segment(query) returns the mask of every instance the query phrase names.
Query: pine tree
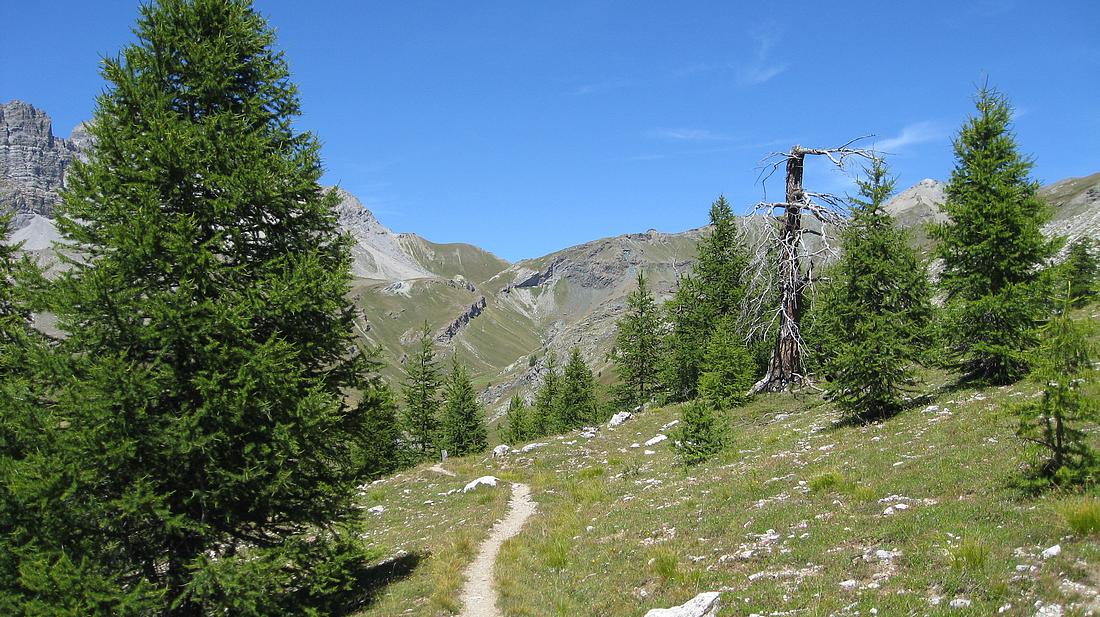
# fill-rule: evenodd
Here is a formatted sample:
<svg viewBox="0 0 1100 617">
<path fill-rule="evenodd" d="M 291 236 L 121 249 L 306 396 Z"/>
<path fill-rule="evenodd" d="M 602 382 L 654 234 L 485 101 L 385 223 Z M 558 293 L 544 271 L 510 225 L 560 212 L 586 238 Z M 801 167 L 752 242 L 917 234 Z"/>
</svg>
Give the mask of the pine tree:
<svg viewBox="0 0 1100 617">
<path fill-rule="evenodd" d="M 557 409 L 559 430 L 568 430 L 584 426 L 586 424 L 596 422 L 597 409 L 596 388 L 595 378 L 582 356 L 578 347 L 574 347 L 564 370 Z"/>
<path fill-rule="evenodd" d="M 1021 376 L 1027 369 L 1027 354 L 1037 344 L 1036 331 L 1044 312 L 1039 274 L 1045 261 L 1053 254 L 1054 245 L 1042 235 L 1041 227 L 1050 215 L 1037 195 L 1038 184 L 1028 178 L 1034 163 L 1019 154 L 1010 126 L 1012 110 L 1003 94 L 984 87 L 976 97 L 977 114 L 969 119 L 954 142 L 956 165 L 946 191 L 944 210 L 950 220 L 932 230 L 938 242 L 937 253 L 943 260 L 941 286 L 946 293 L 949 323 L 946 329 L 948 348 L 966 377 L 1005 384 Z"/>
<path fill-rule="evenodd" d="M 709 404 L 720 409 L 729 409 L 743 404 L 747 399 L 747 394 L 754 382 L 756 363 L 739 332 L 735 317 L 729 315 L 719 320 L 717 331 L 709 338 L 706 347 L 699 382 L 699 394 Z"/>
<path fill-rule="evenodd" d="M 700 241 L 696 261 L 690 274 L 681 278 L 677 293 L 665 306 L 671 329 L 665 340 L 665 349 L 660 368 L 661 382 L 672 400 L 689 400 L 696 395 L 703 358 L 703 352 L 710 337 L 723 317 L 738 315 L 745 295 L 748 252 L 744 239 L 731 208 L 724 196 L 720 196 L 711 206 L 710 213 L 711 233 Z"/>
<path fill-rule="evenodd" d="M 532 436 L 528 407 L 520 395 L 516 393 L 511 398 L 506 413 L 504 426 L 501 430 L 500 437 L 505 444 L 518 444 L 529 440 Z"/>
<path fill-rule="evenodd" d="M 683 407 L 681 423 L 672 436 L 674 449 L 681 462 L 689 466 L 703 463 L 721 450 L 724 440 L 724 431 L 719 416 L 713 407 L 705 401 L 696 400 L 686 403 Z"/>
<path fill-rule="evenodd" d="M 1080 307 L 1089 302 L 1096 297 L 1100 286 L 1100 251 L 1094 239 L 1085 237 L 1077 240 L 1070 245 L 1067 257 L 1063 267 L 1069 287 L 1069 295 L 1074 306 Z"/>
<path fill-rule="evenodd" d="M 560 376 L 557 370 L 557 358 L 555 353 L 551 352 L 547 354 L 547 364 L 543 380 L 536 392 L 535 400 L 529 423 L 530 438 L 536 438 L 549 434 L 557 429 L 557 423 L 558 415 L 557 410 L 560 398 Z"/>
<path fill-rule="evenodd" d="M 617 368 L 621 382 L 620 395 L 622 405 L 633 406 L 644 404 L 651 399 L 655 386 L 660 357 L 659 352 L 661 341 L 661 325 L 658 310 L 643 272 L 637 275 L 637 288 L 627 297 L 627 310 L 619 321 L 613 360 Z"/>
<path fill-rule="evenodd" d="M 857 181 L 861 198 L 852 198 L 853 208 L 851 223 L 842 231 L 843 257 L 832 273 L 834 277 L 821 310 L 824 324 L 814 324 L 827 332 L 827 344 L 831 345 L 828 372 L 832 378 L 827 388 L 830 396 L 850 419 L 879 418 L 894 412 L 902 405 L 904 392 L 913 383 L 915 367 L 925 346 L 931 314 L 930 289 L 926 273 L 904 231 L 897 228 L 884 206 L 895 187 L 883 160 L 874 158 L 864 178 Z"/>
<path fill-rule="evenodd" d="M 1089 435 L 1100 423 L 1100 395 L 1096 387 L 1097 377 L 1093 365 L 1098 351 L 1093 338 L 1096 329 L 1091 323 L 1074 320 L 1070 315 L 1070 302 L 1067 296 L 1060 312 L 1043 329 L 1042 344 L 1034 354 L 1034 378 L 1045 386 L 1040 400 L 1023 404 L 1016 410 L 1019 420 L 1018 436 L 1044 450 L 1045 459 L 1037 470 L 1039 482 L 1064 486 L 1078 484 L 1094 484 L 1100 477 L 1100 458 L 1089 442 Z"/>
<path fill-rule="evenodd" d="M 350 243 L 340 231 L 333 209 L 338 198 L 317 184 L 322 172 L 317 139 L 292 127 L 300 102 L 272 30 L 246 0 L 165 0 L 142 6 L 133 44 L 102 64 L 108 85 L 99 99 L 90 130 L 97 143 L 87 163 L 72 167 L 58 220 L 59 230 L 84 259 L 58 281 L 52 308 L 68 335 L 63 344 L 55 406 L 67 429 L 56 432 L 53 467 L 70 482 L 55 507 L 70 509 L 67 530 L 55 537 L 36 537 L 38 557 L 24 562 L 23 580 L 35 589 L 88 566 L 111 573 L 110 580 L 55 589 L 78 614 L 210 614 L 291 615 L 330 611 L 355 581 L 355 570 L 368 556 L 359 537 L 355 487 L 364 480 L 365 422 L 380 398 L 371 394 L 373 362 L 357 348 L 352 328 L 354 309 L 346 300 L 350 279 Z M 115 587 L 109 600 L 98 583 Z M 347 395 L 367 391 L 355 405 Z"/>
<path fill-rule="evenodd" d="M 439 394 L 442 380 L 434 352 L 434 343 L 429 327 L 426 322 L 421 329 L 415 354 L 408 359 L 405 367 L 406 377 L 404 384 L 405 407 L 403 409 L 402 423 L 407 434 L 412 452 L 420 458 L 434 457 L 438 449 L 440 401 Z"/>
<path fill-rule="evenodd" d="M 485 451 L 488 446 L 487 432 L 483 413 L 466 369 L 455 356 L 452 363 L 452 370 L 446 385 L 445 401 L 441 425 L 441 447 L 454 456 L 461 456 Z"/>
</svg>

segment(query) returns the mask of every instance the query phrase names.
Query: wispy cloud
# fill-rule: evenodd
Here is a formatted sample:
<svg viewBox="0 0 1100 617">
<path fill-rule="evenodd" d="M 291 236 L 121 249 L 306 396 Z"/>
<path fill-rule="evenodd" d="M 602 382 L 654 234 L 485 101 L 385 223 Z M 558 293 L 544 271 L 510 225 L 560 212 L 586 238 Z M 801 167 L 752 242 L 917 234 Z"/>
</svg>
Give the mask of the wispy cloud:
<svg viewBox="0 0 1100 617">
<path fill-rule="evenodd" d="M 896 136 L 877 141 L 874 149 L 887 153 L 898 154 L 909 146 L 941 140 L 948 135 L 941 125 L 932 121 L 924 121 L 904 126 Z"/>
<path fill-rule="evenodd" d="M 677 141 L 723 141 L 729 139 L 725 136 L 706 129 L 692 128 L 666 128 L 664 129 L 655 129 L 648 132 L 647 135 L 652 138 L 665 139 Z"/>
<path fill-rule="evenodd" d="M 738 80 L 741 85 L 750 86 L 763 84 L 787 70 L 789 64 L 773 60 L 772 52 L 779 40 L 779 34 L 775 26 L 762 28 L 750 35 L 754 43 L 753 55 L 750 61 L 738 68 Z"/>
</svg>

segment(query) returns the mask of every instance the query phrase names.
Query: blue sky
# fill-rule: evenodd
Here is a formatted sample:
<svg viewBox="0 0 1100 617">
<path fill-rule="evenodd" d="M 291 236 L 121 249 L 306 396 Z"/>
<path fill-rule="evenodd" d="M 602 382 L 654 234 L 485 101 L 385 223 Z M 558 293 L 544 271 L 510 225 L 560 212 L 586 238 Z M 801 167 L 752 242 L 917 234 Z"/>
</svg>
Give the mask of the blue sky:
<svg viewBox="0 0 1100 617">
<path fill-rule="evenodd" d="M 742 211 L 761 198 L 757 167 L 762 156 L 797 143 L 824 148 L 872 132 L 904 188 L 926 177 L 945 179 L 954 165 L 949 140 L 972 109 L 974 86 L 986 79 L 1009 96 L 1017 110 L 1015 127 L 1022 149 L 1036 158 L 1035 178 L 1043 182 L 1100 172 L 1100 2 L 787 2 L 783 3 L 583 1 L 404 2 L 257 0 L 255 4 L 275 28 L 301 91 L 305 113 L 298 127 L 316 132 L 324 144 L 325 181 L 350 189 L 395 231 L 414 231 L 437 242 L 469 241 L 514 261 L 603 236 L 654 229 L 677 231 L 705 224 L 709 203 L 722 192 Z M 136 1 L 2 2 L 0 20 L 7 24 L 0 48 L 0 100 L 23 99 L 49 112 L 60 136 L 92 114 L 95 95 L 103 89 L 97 60 L 130 42 Z M 808 187 L 843 192 L 850 180 L 816 162 L 807 172 Z"/>
</svg>

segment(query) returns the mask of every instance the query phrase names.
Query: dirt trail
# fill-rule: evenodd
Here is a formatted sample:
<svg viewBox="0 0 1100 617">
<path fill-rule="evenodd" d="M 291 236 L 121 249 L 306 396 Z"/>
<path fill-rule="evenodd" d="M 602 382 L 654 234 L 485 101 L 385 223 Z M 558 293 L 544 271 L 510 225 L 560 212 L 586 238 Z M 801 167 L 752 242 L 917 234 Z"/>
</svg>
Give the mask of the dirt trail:
<svg viewBox="0 0 1100 617">
<path fill-rule="evenodd" d="M 496 606 L 498 597 L 493 581 L 493 570 L 499 550 L 504 542 L 518 533 L 526 521 L 535 511 L 536 505 L 530 498 L 530 487 L 524 484 L 513 483 L 509 513 L 491 529 L 490 535 L 481 545 L 475 561 L 466 569 L 466 581 L 461 596 L 463 607 L 460 617 L 500 617 L 501 613 Z"/>
</svg>

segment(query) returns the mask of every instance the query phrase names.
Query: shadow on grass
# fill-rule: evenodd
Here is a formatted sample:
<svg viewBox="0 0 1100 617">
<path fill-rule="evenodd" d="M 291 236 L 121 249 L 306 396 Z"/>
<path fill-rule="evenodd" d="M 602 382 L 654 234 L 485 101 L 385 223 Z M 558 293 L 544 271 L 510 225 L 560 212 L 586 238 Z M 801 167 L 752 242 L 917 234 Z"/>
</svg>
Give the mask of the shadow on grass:
<svg viewBox="0 0 1100 617">
<path fill-rule="evenodd" d="M 411 576 L 427 554 L 419 553 L 408 553 L 378 564 L 364 567 L 356 573 L 356 587 L 345 592 L 338 598 L 333 598 L 343 610 L 333 611 L 332 615 L 342 616 L 351 615 L 371 606 L 388 586 Z"/>
</svg>

